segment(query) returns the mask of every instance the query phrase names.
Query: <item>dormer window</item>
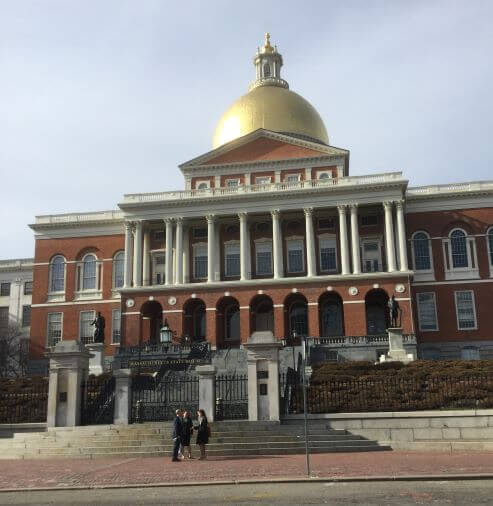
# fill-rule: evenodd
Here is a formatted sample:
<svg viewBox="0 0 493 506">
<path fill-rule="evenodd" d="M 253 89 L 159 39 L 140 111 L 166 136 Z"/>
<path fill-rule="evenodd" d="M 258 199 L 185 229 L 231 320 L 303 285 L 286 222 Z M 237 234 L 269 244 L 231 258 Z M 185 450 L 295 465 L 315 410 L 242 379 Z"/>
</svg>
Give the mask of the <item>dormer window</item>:
<svg viewBox="0 0 493 506">
<path fill-rule="evenodd" d="M 209 188 L 210 186 L 210 182 L 208 181 L 198 181 L 197 184 L 197 190 L 204 190 Z"/>
<path fill-rule="evenodd" d="M 291 183 L 298 183 L 300 180 L 300 174 L 288 174 L 286 178 L 286 182 Z"/>
<path fill-rule="evenodd" d="M 332 178 L 332 174 L 328 172 L 319 172 L 317 175 L 318 179 L 321 180 L 327 180 Z"/>
<path fill-rule="evenodd" d="M 265 177 L 257 177 L 255 180 L 255 184 L 260 185 L 270 184 L 271 182 L 271 177 L 269 176 Z"/>
<path fill-rule="evenodd" d="M 239 186 L 239 179 L 235 179 L 237 178 L 233 179 L 227 179 L 226 182 L 226 186 L 230 188 L 235 188 Z"/>
</svg>

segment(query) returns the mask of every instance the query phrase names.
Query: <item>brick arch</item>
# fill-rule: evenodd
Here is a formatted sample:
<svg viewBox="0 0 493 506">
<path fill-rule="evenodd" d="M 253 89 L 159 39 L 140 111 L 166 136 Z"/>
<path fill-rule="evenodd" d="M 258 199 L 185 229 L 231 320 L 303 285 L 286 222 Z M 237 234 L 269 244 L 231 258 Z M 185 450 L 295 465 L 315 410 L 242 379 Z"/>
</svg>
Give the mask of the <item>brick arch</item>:
<svg viewBox="0 0 493 506">
<path fill-rule="evenodd" d="M 450 222 L 445 226 L 443 227 L 442 232 L 442 236 L 444 237 L 448 237 L 451 231 L 458 228 L 462 229 L 468 235 L 474 234 L 474 231 L 470 224 L 462 220 L 455 220 Z"/>
<path fill-rule="evenodd" d="M 91 246 L 90 246 L 82 248 L 76 255 L 74 260 L 81 261 L 84 256 L 90 253 L 94 254 L 97 258 L 98 260 L 103 258 L 102 257 L 101 252 L 97 247 Z"/>
<path fill-rule="evenodd" d="M 199 298 L 188 298 L 183 304 L 183 314 L 182 312 L 183 319 L 182 323 L 183 335 L 189 337 L 192 341 L 200 341 L 205 339 L 207 334 L 206 317 L 206 305 L 203 299 Z"/>
<path fill-rule="evenodd" d="M 251 298 L 249 306 L 250 334 L 256 331 L 270 330 L 274 333 L 274 305 L 273 300 L 268 294 L 257 294 Z"/>
<path fill-rule="evenodd" d="M 240 305 L 238 299 L 232 296 L 222 296 L 216 303 L 216 343 L 220 348 L 226 344 L 239 344 L 241 337 L 240 312 Z"/>
<path fill-rule="evenodd" d="M 344 320 L 344 306 L 342 296 L 336 291 L 325 291 L 318 299 L 318 313 L 319 321 L 320 337 L 338 336 L 345 335 Z"/>
<path fill-rule="evenodd" d="M 284 302 L 284 335 L 287 337 L 292 337 L 294 332 L 298 335 L 304 334 L 309 335 L 308 314 L 308 300 L 301 292 L 292 292 L 285 297 Z"/>
</svg>

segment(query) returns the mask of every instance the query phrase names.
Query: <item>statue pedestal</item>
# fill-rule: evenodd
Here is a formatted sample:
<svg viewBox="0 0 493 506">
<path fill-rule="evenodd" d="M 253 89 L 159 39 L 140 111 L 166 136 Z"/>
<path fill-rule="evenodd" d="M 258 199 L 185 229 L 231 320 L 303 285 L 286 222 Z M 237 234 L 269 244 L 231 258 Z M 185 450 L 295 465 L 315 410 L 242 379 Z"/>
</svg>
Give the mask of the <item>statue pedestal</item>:
<svg viewBox="0 0 493 506">
<path fill-rule="evenodd" d="M 408 354 L 405 349 L 403 343 L 402 328 L 389 328 L 387 329 L 389 340 L 389 352 L 385 355 L 381 355 L 379 360 L 381 364 L 383 362 L 397 361 L 405 363 L 408 363 L 415 360 L 414 354 Z"/>
<path fill-rule="evenodd" d="M 87 349 L 91 354 L 89 362 L 89 374 L 98 375 L 103 374 L 104 370 L 104 343 L 93 343 L 85 345 Z"/>
</svg>

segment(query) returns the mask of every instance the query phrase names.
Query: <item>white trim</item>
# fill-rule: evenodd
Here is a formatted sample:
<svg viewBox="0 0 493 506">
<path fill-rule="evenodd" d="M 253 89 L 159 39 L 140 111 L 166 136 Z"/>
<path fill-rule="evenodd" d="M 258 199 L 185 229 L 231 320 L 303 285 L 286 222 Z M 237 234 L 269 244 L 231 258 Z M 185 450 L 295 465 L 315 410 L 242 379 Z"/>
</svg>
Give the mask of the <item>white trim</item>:
<svg viewBox="0 0 493 506">
<path fill-rule="evenodd" d="M 141 314 L 140 311 L 136 311 L 138 312 L 126 312 L 120 313 L 123 315 L 121 316 L 128 315 L 139 315 Z"/>
<path fill-rule="evenodd" d="M 485 235 L 485 239 L 487 248 L 488 262 L 490 274 L 490 277 L 493 277 L 493 252 L 491 247 L 490 249 L 490 242 L 489 238 L 490 234 L 493 238 L 493 226 L 489 226 L 487 230 Z"/>
<path fill-rule="evenodd" d="M 418 327 L 420 332 L 435 332 L 439 331 L 439 325 L 438 320 L 437 309 L 436 292 L 420 292 L 416 294 L 417 315 L 418 319 Z M 434 310 L 435 320 L 435 328 L 431 329 L 424 329 L 421 327 L 420 302 L 420 295 L 432 295 L 433 297 Z"/>
<path fill-rule="evenodd" d="M 363 300 L 343 300 L 343 304 L 348 304 L 361 303 L 365 304 L 364 303 L 367 301 Z"/>
<path fill-rule="evenodd" d="M 273 304 L 273 308 L 279 307 L 277 308 L 283 308 L 284 306 L 284 304 Z"/>
<path fill-rule="evenodd" d="M 416 282 L 410 283 L 414 286 L 438 285 L 470 284 L 485 283 L 492 283 L 493 279 L 473 279 L 469 280 L 453 280 L 445 281 L 423 282 Z"/>
<path fill-rule="evenodd" d="M 457 330 L 462 331 L 478 330 L 478 326 L 476 309 L 475 300 L 475 295 L 473 290 L 458 290 L 454 292 L 455 307 L 457 326 Z M 457 304 L 457 294 L 460 293 L 465 293 L 463 292 L 467 292 L 471 293 L 472 304 L 474 319 L 475 326 L 473 327 L 464 328 L 460 328 Z"/>
<path fill-rule="evenodd" d="M 162 310 L 163 315 L 164 314 L 171 313 L 182 313 L 185 311 L 181 309 L 175 309 L 173 310 Z"/>
<path fill-rule="evenodd" d="M 216 311 L 216 308 L 206 308 L 206 311 Z"/>
<path fill-rule="evenodd" d="M 240 311 L 242 309 L 250 309 L 250 306 L 239 306 Z"/>
<path fill-rule="evenodd" d="M 31 307 L 35 308 L 42 307 L 54 307 L 59 306 L 82 305 L 91 305 L 95 304 L 116 303 L 120 304 L 120 299 L 106 299 L 104 300 L 79 300 L 67 302 L 56 302 L 36 304 L 32 304 Z"/>
<path fill-rule="evenodd" d="M 307 302 L 307 305 L 310 306 L 318 306 L 318 302 Z"/>
</svg>

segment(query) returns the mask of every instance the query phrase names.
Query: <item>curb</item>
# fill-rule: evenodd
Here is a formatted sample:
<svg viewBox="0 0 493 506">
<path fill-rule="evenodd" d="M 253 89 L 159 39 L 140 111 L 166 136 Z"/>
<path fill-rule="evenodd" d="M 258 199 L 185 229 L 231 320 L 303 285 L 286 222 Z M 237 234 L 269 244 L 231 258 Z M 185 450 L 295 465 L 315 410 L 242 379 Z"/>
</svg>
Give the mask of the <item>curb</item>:
<svg viewBox="0 0 493 506">
<path fill-rule="evenodd" d="M 33 487 L 15 488 L 6 488 L 0 489 L 0 493 L 27 492 L 59 491 L 74 490 L 72 491 L 85 490 L 120 489 L 152 488 L 214 486 L 255 484 L 296 483 L 316 482 L 325 483 L 342 483 L 347 482 L 351 483 L 364 482 L 388 482 L 393 481 L 397 482 L 401 481 L 405 482 L 420 481 L 452 481 L 475 480 L 493 480 L 493 473 L 473 473 L 469 474 L 427 475 L 400 475 L 366 476 L 316 477 L 318 476 L 306 477 L 291 477 L 281 478 L 225 480 L 210 482 L 211 481 L 179 482 L 165 482 L 134 484 L 113 484 L 70 486 Z"/>
</svg>

